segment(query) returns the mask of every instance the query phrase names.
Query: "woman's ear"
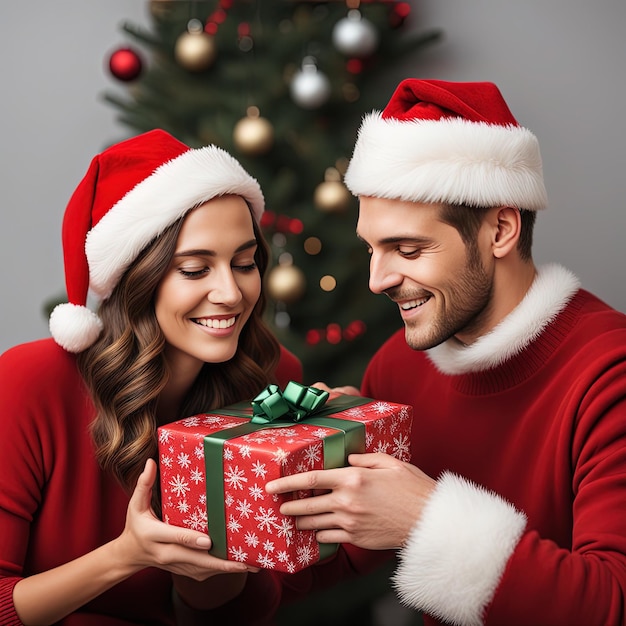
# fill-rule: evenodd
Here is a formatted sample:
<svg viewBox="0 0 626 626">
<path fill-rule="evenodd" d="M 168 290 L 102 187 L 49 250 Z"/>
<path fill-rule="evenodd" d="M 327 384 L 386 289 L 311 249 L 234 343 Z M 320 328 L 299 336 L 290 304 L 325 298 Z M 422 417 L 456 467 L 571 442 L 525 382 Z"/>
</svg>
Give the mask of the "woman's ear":
<svg viewBox="0 0 626 626">
<path fill-rule="evenodd" d="M 503 258 L 513 250 L 517 245 L 521 232 L 521 217 L 518 208 L 506 207 L 499 207 L 495 216 L 495 227 L 493 231 L 492 249 L 493 255 L 497 258 Z"/>
</svg>

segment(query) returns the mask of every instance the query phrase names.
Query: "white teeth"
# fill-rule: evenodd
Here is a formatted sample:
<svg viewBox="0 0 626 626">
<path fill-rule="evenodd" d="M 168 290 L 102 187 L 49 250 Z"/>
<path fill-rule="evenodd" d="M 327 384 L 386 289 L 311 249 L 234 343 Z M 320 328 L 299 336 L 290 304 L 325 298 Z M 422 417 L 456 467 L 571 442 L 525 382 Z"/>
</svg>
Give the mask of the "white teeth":
<svg viewBox="0 0 626 626">
<path fill-rule="evenodd" d="M 421 300 L 414 300 L 404 303 L 401 304 L 400 307 L 403 310 L 409 310 L 420 306 L 427 302 L 429 299 L 429 297 L 427 297 Z"/>
<path fill-rule="evenodd" d="M 195 322 L 206 327 L 219 329 L 223 329 L 228 328 L 234 325 L 236 318 L 232 317 L 227 319 L 220 319 L 220 320 L 209 318 L 200 318 L 195 320 Z"/>
</svg>

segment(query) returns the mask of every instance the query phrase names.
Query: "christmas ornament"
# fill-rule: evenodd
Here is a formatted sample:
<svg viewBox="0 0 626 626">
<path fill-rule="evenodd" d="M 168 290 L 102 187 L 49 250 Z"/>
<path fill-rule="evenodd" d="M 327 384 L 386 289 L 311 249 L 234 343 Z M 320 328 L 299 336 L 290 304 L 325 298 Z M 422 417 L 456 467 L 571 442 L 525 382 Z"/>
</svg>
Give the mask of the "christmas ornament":
<svg viewBox="0 0 626 626">
<path fill-rule="evenodd" d="M 409 2 L 398 2 L 393 5 L 392 11 L 389 18 L 389 22 L 392 28 L 398 28 L 402 26 L 412 11 Z"/>
<path fill-rule="evenodd" d="M 176 0 L 150 0 L 149 4 L 149 8 L 151 15 L 155 18 L 160 20 L 164 20 L 168 18 L 172 12 L 175 7 Z"/>
<path fill-rule="evenodd" d="M 280 264 L 271 269 L 267 277 L 267 291 L 269 296 L 274 299 L 286 303 L 293 303 L 300 299 L 304 294 L 306 287 L 306 279 L 304 273 L 299 268 L 292 264 Z"/>
<path fill-rule="evenodd" d="M 347 56 L 361 57 L 366 57 L 372 54 L 378 46 L 379 36 L 373 24 L 361 15 L 360 11 L 356 9 L 351 9 L 348 13 L 347 17 L 340 20 L 335 26 L 332 33 L 332 41 L 336 49 L 343 54 Z"/>
<path fill-rule="evenodd" d="M 355 320 L 350 322 L 343 332 L 343 336 L 345 340 L 351 341 L 355 339 L 364 334 L 366 330 L 366 326 L 364 322 L 360 320 Z"/>
<path fill-rule="evenodd" d="M 109 68 L 112 75 L 117 79 L 121 81 L 128 82 L 136 79 L 140 74 L 142 70 L 142 62 L 141 58 L 135 50 L 131 48 L 120 48 L 111 54 L 109 60 Z"/>
<path fill-rule="evenodd" d="M 314 194 L 314 204 L 320 210 L 326 212 L 342 212 L 348 209 L 352 200 L 352 195 L 346 187 L 341 181 L 341 177 L 337 168 L 327 168 L 325 174 L 325 181 L 319 184 L 316 188 Z"/>
<path fill-rule="evenodd" d="M 332 291 L 336 288 L 337 282 L 334 276 L 330 275 L 326 275 L 321 278 L 319 283 L 322 290 L 328 292 Z"/>
<path fill-rule="evenodd" d="M 274 139 L 274 130 L 272 124 L 265 118 L 260 116 L 260 110 L 255 106 L 249 106 L 246 112 L 246 116 L 237 122 L 234 128 L 233 135 L 234 143 L 241 152 L 247 155 L 254 156 L 267 153 L 271 149 Z"/>
<path fill-rule="evenodd" d="M 239 49 L 243 52 L 248 52 L 252 50 L 254 46 L 254 42 L 251 35 L 251 30 L 249 24 L 243 21 L 237 28 L 238 36 L 238 45 Z"/>
<path fill-rule="evenodd" d="M 315 58 L 310 56 L 303 58 L 302 68 L 294 76 L 290 85 L 290 92 L 293 100 L 301 107 L 307 109 L 314 109 L 318 108 L 327 102 L 331 93 L 331 85 L 329 80 L 324 73 L 318 70 Z"/>
<path fill-rule="evenodd" d="M 319 254 L 322 248 L 322 243 L 320 239 L 316 237 L 308 237 L 304 242 L 303 246 L 306 253 L 313 256 Z"/>
<path fill-rule="evenodd" d="M 360 320 L 354 320 L 348 324 L 346 328 L 342 330 L 340 325 L 336 323 L 331 323 L 324 329 L 309 329 L 306 333 L 305 339 L 308 345 L 316 345 L 323 341 L 326 341 L 331 344 L 336 344 L 340 343 L 342 339 L 348 341 L 353 341 L 366 333 L 366 326 L 364 322 Z"/>
<path fill-rule="evenodd" d="M 342 333 L 341 326 L 336 323 L 329 323 L 326 329 L 326 341 L 331 344 L 337 344 L 341 342 L 342 337 Z"/>
<path fill-rule="evenodd" d="M 191 19 L 188 24 L 188 30 L 177 38 L 175 45 L 174 55 L 177 62 L 185 69 L 191 72 L 202 72 L 208 69 L 214 62 L 216 55 L 216 47 L 214 38 L 205 32 L 202 23 L 196 19 Z"/>
<path fill-rule="evenodd" d="M 291 322 L 290 315 L 285 311 L 277 311 L 274 317 L 274 323 L 277 328 L 288 328 Z"/>
</svg>

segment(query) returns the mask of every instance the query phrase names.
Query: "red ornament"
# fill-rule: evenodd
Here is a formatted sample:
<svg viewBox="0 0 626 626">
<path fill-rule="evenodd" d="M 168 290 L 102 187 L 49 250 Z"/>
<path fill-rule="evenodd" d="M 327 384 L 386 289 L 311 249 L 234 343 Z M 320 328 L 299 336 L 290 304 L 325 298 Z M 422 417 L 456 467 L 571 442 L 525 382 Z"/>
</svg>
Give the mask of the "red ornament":
<svg viewBox="0 0 626 626">
<path fill-rule="evenodd" d="M 276 215 L 271 211 L 267 210 L 261 215 L 260 226 L 263 228 L 267 228 L 272 225 L 273 225 L 276 219 Z"/>
<path fill-rule="evenodd" d="M 365 323 L 360 320 L 355 320 L 350 322 L 343 332 L 343 336 L 345 340 L 351 341 L 357 338 L 361 335 L 365 333 L 366 327 Z"/>
<path fill-rule="evenodd" d="M 292 218 L 288 225 L 288 231 L 292 234 L 300 234 L 303 232 L 304 226 L 302 221 L 296 218 Z"/>
<path fill-rule="evenodd" d="M 335 323 L 331 323 L 327 325 L 326 334 L 326 338 L 329 344 L 337 344 L 341 342 L 342 336 L 341 328 L 339 324 Z"/>
<path fill-rule="evenodd" d="M 356 58 L 352 58 L 347 61 L 346 66 L 347 71 L 352 74 L 355 75 L 362 73 L 364 65 L 362 60 Z"/>
<path fill-rule="evenodd" d="M 409 16 L 411 12 L 411 8 L 408 2 L 398 2 L 393 8 L 391 13 L 389 17 L 389 22 L 392 28 L 400 28 L 404 23 Z"/>
<path fill-rule="evenodd" d="M 317 345 L 322 339 L 322 332 L 316 329 L 312 329 L 306 332 L 306 340 L 307 344 L 312 345 Z"/>
<path fill-rule="evenodd" d="M 109 68 L 112 75 L 117 79 L 121 81 L 128 82 L 136 79 L 140 74 L 142 70 L 142 62 L 141 58 L 136 51 L 131 48 L 120 48 L 112 53 L 109 59 Z"/>
</svg>

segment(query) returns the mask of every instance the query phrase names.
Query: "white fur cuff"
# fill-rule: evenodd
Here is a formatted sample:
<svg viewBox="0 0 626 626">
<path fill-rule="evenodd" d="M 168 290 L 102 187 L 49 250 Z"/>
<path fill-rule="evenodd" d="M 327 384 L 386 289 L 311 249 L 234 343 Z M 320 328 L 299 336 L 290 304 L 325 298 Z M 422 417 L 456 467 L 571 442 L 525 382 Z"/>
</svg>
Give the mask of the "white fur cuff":
<svg viewBox="0 0 626 626">
<path fill-rule="evenodd" d="M 392 579 L 402 603 L 457 625 L 477 626 L 482 624 L 482 612 L 494 594 L 505 567 L 525 528 L 527 518 L 503 498 L 447 471 L 439 480 L 435 491 L 425 507 L 422 517 L 413 530 L 406 545 L 400 553 L 400 564 Z"/>
</svg>

